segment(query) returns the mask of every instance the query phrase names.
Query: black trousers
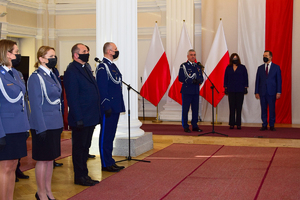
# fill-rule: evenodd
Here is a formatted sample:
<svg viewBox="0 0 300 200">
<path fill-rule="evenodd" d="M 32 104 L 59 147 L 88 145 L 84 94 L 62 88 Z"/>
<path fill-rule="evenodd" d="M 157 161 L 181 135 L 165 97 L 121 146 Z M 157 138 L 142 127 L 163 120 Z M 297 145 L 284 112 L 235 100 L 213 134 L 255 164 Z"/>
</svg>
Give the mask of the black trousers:
<svg viewBox="0 0 300 200">
<path fill-rule="evenodd" d="M 77 179 L 88 175 L 87 161 L 89 152 L 89 149 L 91 145 L 91 141 L 93 133 L 95 126 L 90 126 L 88 127 L 79 128 L 75 127 L 71 127 L 72 129 L 72 157 L 74 172 L 74 178 Z"/>
<path fill-rule="evenodd" d="M 244 92 L 230 92 L 228 93 L 229 109 L 230 110 L 229 117 L 229 125 L 232 126 L 236 125 L 239 126 L 241 125 L 241 114 L 244 97 Z"/>
</svg>

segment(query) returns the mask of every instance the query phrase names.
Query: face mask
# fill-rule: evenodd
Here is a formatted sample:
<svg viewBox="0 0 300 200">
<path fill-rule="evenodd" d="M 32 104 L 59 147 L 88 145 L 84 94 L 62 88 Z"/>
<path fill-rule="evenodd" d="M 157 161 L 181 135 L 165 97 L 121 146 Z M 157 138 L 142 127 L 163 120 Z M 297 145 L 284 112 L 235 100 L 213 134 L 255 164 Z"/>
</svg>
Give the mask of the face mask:
<svg viewBox="0 0 300 200">
<path fill-rule="evenodd" d="M 234 59 L 233 58 L 232 63 L 237 65 L 238 64 L 238 60 L 236 59 Z"/>
<path fill-rule="evenodd" d="M 48 58 L 48 63 L 46 63 L 46 66 L 50 69 L 56 68 L 55 67 L 57 63 L 57 58 L 55 55 L 55 58 Z"/>
<path fill-rule="evenodd" d="M 14 54 L 16 57 L 16 59 L 11 60 L 13 68 L 14 67 L 15 68 L 19 66 L 21 59 L 21 54 Z"/>
<path fill-rule="evenodd" d="M 266 64 L 269 60 L 267 57 L 263 57 L 263 60 Z"/>
<path fill-rule="evenodd" d="M 119 55 L 119 51 L 115 51 L 115 54 L 113 55 L 113 59 L 117 59 Z"/>
<path fill-rule="evenodd" d="M 77 54 L 79 55 L 79 59 L 84 62 L 86 63 L 90 60 L 89 59 L 90 54 L 89 53 L 87 54 Z"/>
</svg>

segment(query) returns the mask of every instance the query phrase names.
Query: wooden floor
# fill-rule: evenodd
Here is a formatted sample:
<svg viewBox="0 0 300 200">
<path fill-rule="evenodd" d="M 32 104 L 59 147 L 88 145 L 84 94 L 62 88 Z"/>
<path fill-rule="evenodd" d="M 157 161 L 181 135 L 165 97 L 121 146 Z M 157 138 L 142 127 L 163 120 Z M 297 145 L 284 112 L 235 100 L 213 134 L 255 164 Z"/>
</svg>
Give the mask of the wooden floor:
<svg viewBox="0 0 300 200">
<path fill-rule="evenodd" d="M 289 147 L 300 148 L 300 140 L 294 139 L 278 139 L 256 138 L 239 138 L 217 137 L 201 136 L 203 137 L 187 136 L 175 136 L 153 135 L 154 148 L 151 150 L 137 157 L 137 159 L 142 159 L 174 143 L 201 144 L 217 144 L 233 146 L 250 146 L 273 147 Z M 75 185 L 73 177 L 73 166 L 71 156 L 58 161 L 64 164 L 62 167 L 57 167 L 54 169 L 52 183 L 52 191 L 57 200 L 64 200 L 70 198 L 88 187 Z M 26 180 L 19 179 L 21 180 L 16 183 L 14 197 L 15 200 L 32 200 L 36 191 L 35 171 L 32 169 L 25 172 L 25 174 L 30 176 L 30 178 Z M 89 174 L 93 179 L 102 180 L 114 174 L 109 172 L 101 172 L 100 156 L 96 156 L 96 159 L 88 159 L 88 164 Z M 137 162 L 135 161 L 126 161 L 117 164 L 127 167 Z M 300 128 L 300 125 L 282 124 L 278 125 L 276 123 L 276 127 L 295 127 Z M 62 138 L 71 138 L 71 134 L 68 130 L 62 133 Z M 244 126 L 260 127 L 262 124 L 241 124 Z M 165 124 L 180 124 L 180 122 L 162 122 Z M 207 122 L 199 122 L 199 126 L 204 125 L 211 124 Z M 125 159 L 123 157 L 113 157 L 117 160 Z M 152 123 L 152 121 L 143 121 L 143 123 Z M 223 126 L 229 126 L 226 124 L 220 124 Z"/>
</svg>

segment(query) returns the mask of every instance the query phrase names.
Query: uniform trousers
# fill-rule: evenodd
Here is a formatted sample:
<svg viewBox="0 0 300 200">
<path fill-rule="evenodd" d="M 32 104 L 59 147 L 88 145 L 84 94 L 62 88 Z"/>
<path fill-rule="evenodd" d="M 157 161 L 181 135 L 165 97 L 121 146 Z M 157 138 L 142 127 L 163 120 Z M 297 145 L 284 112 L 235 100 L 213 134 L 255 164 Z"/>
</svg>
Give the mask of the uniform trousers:
<svg viewBox="0 0 300 200">
<path fill-rule="evenodd" d="M 263 122 L 262 126 L 267 126 L 268 124 L 267 118 L 268 113 L 267 111 L 268 105 L 269 107 L 269 123 L 270 127 L 275 125 L 275 109 L 276 95 L 271 95 L 265 94 L 267 95 L 262 95 L 260 96 L 261 112 L 261 118 Z"/>
<path fill-rule="evenodd" d="M 112 113 L 110 117 L 107 118 L 103 113 L 102 117 L 103 115 L 103 120 L 101 126 L 99 142 L 99 148 L 101 160 L 102 167 L 109 167 L 115 164 L 115 160 L 112 158 L 113 144 L 117 127 L 118 122 L 120 113 Z"/>
<path fill-rule="evenodd" d="M 229 117 L 229 125 L 231 126 L 238 125 L 236 126 L 241 126 L 241 114 L 244 97 L 244 92 L 230 92 L 228 93 L 229 109 L 230 110 Z"/>
<path fill-rule="evenodd" d="M 192 114 L 192 118 L 191 123 L 193 128 L 197 128 L 198 126 L 197 124 L 198 120 L 199 102 L 199 94 L 182 94 L 182 124 L 183 128 L 189 128 L 188 121 L 188 112 L 191 105 Z"/>
<path fill-rule="evenodd" d="M 89 149 L 91 145 L 91 141 L 95 126 L 90 126 L 86 127 L 80 128 L 75 127 L 71 127 L 72 131 L 72 158 L 74 170 L 74 178 L 77 179 L 82 178 L 80 177 L 88 176 L 87 159 L 88 159 Z"/>
</svg>

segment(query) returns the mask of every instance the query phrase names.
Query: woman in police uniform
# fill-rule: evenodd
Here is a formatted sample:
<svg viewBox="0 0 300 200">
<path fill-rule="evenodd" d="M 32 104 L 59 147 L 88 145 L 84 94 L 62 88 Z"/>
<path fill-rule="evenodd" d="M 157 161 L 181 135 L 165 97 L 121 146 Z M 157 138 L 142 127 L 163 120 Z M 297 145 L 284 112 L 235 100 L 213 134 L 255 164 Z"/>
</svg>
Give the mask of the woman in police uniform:
<svg viewBox="0 0 300 200">
<path fill-rule="evenodd" d="M 26 104 L 24 104 L 24 97 L 26 90 L 24 83 L 22 82 L 18 73 L 12 66 L 12 63 L 17 59 L 16 54 L 19 54 L 19 50 L 16 43 L 10 40 L 1 40 L 0 43 L 0 116 L 0 199 L 11 200 L 13 199 L 13 195 L 15 182 L 15 172 L 18 161 L 19 158 L 27 156 L 26 140 L 28 134 L 29 126 L 26 108 Z"/>
<path fill-rule="evenodd" d="M 54 48 L 47 46 L 43 46 L 38 49 L 37 55 L 38 61 L 34 66 L 39 69 L 32 73 L 28 81 L 28 92 L 31 111 L 29 119 L 32 136 L 32 158 L 37 161 L 35 169 L 38 192 L 34 195 L 38 199 L 54 199 L 51 189 L 51 182 L 53 170 L 53 160 L 61 155 L 60 142 L 60 138 L 63 127 L 63 121 L 61 111 L 61 104 L 60 100 L 62 89 L 59 82 L 51 70 L 56 66 L 57 60 Z"/>
</svg>

